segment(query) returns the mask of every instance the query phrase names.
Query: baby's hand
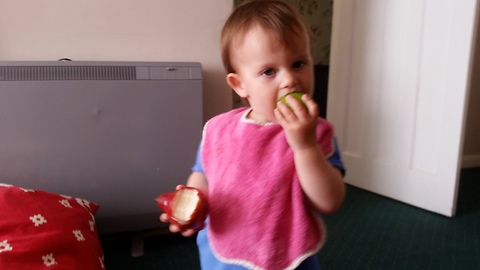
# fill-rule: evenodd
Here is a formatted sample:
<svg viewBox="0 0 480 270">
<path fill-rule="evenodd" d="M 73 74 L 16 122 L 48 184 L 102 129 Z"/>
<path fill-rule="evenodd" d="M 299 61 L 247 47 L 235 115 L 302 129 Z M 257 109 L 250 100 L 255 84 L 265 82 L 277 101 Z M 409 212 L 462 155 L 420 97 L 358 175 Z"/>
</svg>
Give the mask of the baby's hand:
<svg viewBox="0 0 480 270">
<path fill-rule="evenodd" d="M 169 227 L 169 231 L 173 233 L 181 233 L 183 236 L 188 237 L 192 236 L 198 231 L 204 228 L 205 224 L 202 226 L 196 229 L 189 229 L 181 230 L 180 227 L 174 224 L 170 224 Z M 164 222 L 165 223 L 169 223 L 170 216 L 165 213 L 162 213 L 160 216 L 160 221 Z"/>
<path fill-rule="evenodd" d="M 314 146 L 317 144 L 316 139 L 316 127 L 318 119 L 318 106 L 308 95 L 304 94 L 300 101 L 290 95 L 285 98 L 287 105 L 282 101 L 278 102 L 274 113 L 277 120 L 285 131 L 287 141 L 293 150 L 303 150 Z"/>
<path fill-rule="evenodd" d="M 164 213 L 160 215 L 160 221 L 167 223 L 170 222 L 169 230 L 173 233 L 181 232 L 185 236 L 191 236 L 205 227 L 205 221 L 208 209 L 207 208 L 207 201 L 205 196 L 198 189 L 181 185 L 178 185 L 175 192 L 171 192 L 162 194 L 156 199 L 157 203 Z"/>
</svg>

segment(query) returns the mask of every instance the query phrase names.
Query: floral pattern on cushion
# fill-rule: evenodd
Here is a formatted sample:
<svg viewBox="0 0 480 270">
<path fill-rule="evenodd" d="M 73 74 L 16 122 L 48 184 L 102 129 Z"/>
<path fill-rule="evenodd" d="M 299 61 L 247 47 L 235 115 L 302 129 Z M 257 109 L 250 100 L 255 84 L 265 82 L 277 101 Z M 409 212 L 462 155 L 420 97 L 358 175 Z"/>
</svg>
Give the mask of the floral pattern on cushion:
<svg viewBox="0 0 480 270">
<path fill-rule="evenodd" d="M 89 201 L 39 190 L 26 189 L 7 184 L 0 184 L 0 269 L 67 269 L 72 270 L 79 269 L 105 269 L 102 249 L 98 238 L 94 216 L 95 212 L 99 209 L 99 205 Z"/>
</svg>

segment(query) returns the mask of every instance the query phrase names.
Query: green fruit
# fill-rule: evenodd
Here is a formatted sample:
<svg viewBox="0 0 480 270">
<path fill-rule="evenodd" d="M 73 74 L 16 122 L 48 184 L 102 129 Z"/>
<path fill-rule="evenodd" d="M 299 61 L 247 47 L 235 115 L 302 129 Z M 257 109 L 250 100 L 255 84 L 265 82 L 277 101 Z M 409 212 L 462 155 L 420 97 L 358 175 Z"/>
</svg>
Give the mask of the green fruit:
<svg viewBox="0 0 480 270">
<path fill-rule="evenodd" d="M 293 92 L 288 94 L 287 94 L 281 97 L 279 100 L 289 107 L 291 107 L 290 106 L 286 99 L 287 96 L 291 96 L 298 100 L 301 104 L 305 106 L 305 105 L 302 100 L 302 95 L 303 97 L 304 93 L 298 92 Z"/>
</svg>

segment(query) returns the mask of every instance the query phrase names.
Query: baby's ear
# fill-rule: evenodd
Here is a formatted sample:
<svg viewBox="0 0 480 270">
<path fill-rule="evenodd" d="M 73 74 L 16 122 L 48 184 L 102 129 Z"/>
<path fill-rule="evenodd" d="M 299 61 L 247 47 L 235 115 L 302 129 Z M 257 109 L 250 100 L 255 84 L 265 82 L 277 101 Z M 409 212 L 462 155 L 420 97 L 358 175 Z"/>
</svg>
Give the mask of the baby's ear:
<svg viewBox="0 0 480 270">
<path fill-rule="evenodd" d="M 228 73 L 226 77 L 227 82 L 229 85 L 237 94 L 239 96 L 242 98 L 248 98 L 248 94 L 245 88 L 240 76 L 238 74 L 234 73 Z"/>
</svg>

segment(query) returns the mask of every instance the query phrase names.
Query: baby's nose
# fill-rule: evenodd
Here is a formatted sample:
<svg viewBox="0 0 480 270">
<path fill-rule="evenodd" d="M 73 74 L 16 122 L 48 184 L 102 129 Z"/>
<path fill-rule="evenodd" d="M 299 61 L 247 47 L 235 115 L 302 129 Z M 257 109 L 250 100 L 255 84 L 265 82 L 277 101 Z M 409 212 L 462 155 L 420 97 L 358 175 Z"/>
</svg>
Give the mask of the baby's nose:
<svg viewBox="0 0 480 270">
<path fill-rule="evenodd" d="M 295 89 L 298 83 L 297 77 L 295 76 L 294 72 L 290 71 L 286 71 L 282 73 L 282 79 L 281 86 L 282 90 L 284 88 L 293 89 L 289 92 L 291 92 L 299 89 Z"/>
</svg>

